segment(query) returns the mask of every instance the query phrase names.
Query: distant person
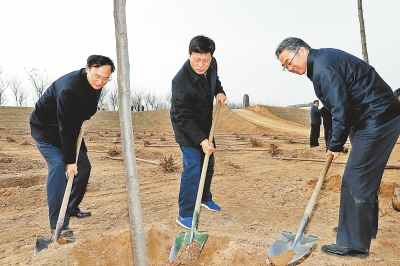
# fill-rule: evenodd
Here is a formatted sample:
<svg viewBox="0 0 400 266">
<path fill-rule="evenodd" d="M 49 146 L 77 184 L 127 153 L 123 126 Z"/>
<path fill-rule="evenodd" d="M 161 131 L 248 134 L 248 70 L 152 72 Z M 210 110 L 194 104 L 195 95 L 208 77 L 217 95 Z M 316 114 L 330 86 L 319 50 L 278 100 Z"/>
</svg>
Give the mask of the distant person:
<svg viewBox="0 0 400 266">
<path fill-rule="evenodd" d="M 332 137 L 332 115 L 328 109 L 324 106 L 320 109 L 320 114 L 323 120 L 324 132 L 324 137 L 326 146 L 326 150 L 327 152 L 328 148 L 330 141 Z"/>
<path fill-rule="evenodd" d="M 143 112 L 144 110 L 144 106 L 142 104 L 141 109 Z"/>
<path fill-rule="evenodd" d="M 172 94 L 170 116 L 175 136 L 176 141 L 179 145 L 183 156 L 183 171 L 181 175 L 181 179 L 179 197 L 179 215 L 176 221 L 180 225 L 188 229 L 191 228 L 193 216 L 202 167 L 206 152 L 210 151 L 210 155 L 202 199 L 201 205 L 211 211 L 217 211 L 221 208 L 214 202 L 210 188 L 214 169 L 214 147 L 213 140 L 208 139 L 212 123 L 213 101 L 215 97 L 217 103 L 224 104 L 226 100 L 225 94 L 218 76 L 217 66 L 217 62 L 213 55 L 215 48 L 215 44 L 213 40 L 207 37 L 199 35 L 195 37 L 190 41 L 189 48 L 189 58 L 184 64 L 172 81 Z"/>
<path fill-rule="evenodd" d="M 67 175 L 73 171 L 75 176 L 63 225 L 60 236 L 72 236 L 73 232 L 69 227 L 70 215 L 79 218 L 85 218 L 92 214 L 88 211 L 81 211 L 78 207 L 84 196 L 91 170 L 91 165 L 87 153 L 87 149 L 83 138 L 77 164 L 76 163 L 76 144 L 81 126 L 84 121 L 88 122 L 91 117 L 96 113 L 102 88 L 111 79 L 111 75 L 115 69 L 113 62 L 107 57 L 99 55 L 92 55 L 87 58 L 86 67 L 63 76 L 51 84 L 37 102 L 30 118 L 31 135 L 35 140 L 38 148 L 47 163 L 48 169 L 48 174 L 46 186 L 51 234 L 54 234 L 67 183 Z"/>
<path fill-rule="evenodd" d="M 320 137 L 320 131 L 321 119 L 320 110 L 318 109 L 319 105 L 319 100 L 314 100 L 310 110 L 311 122 L 310 142 L 310 148 L 313 148 L 319 146 L 318 138 Z"/>
<path fill-rule="evenodd" d="M 320 113 L 323 120 L 322 122 L 324 127 L 324 136 L 326 147 L 326 151 L 328 151 L 329 144 L 332 137 L 332 115 L 330 111 L 324 106 L 320 109 Z M 348 152 L 348 148 L 344 146 L 341 152 L 346 153 Z"/>
<path fill-rule="evenodd" d="M 400 133 L 400 103 L 389 86 L 378 74 L 374 68 L 367 63 L 356 57 L 343 51 L 330 48 L 312 49 L 309 45 L 299 38 L 290 37 L 282 41 L 276 50 L 275 54 L 280 61 L 284 70 L 301 75 L 306 74 L 313 83 L 315 94 L 332 114 L 332 137 L 326 155 L 333 154 L 334 160 L 338 157 L 347 139 L 351 127 L 354 132 L 354 138 L 342 179 L 338 228 L 336 243 L 331 245 L 325 245 L 321 247 L 322 251 L 330 255 L 345 256 L 352 256 L 363 258 L 368 257 L 372 237 L 376 237 L 378 226 L 378 191 L 386 164 Z"/>
<path fill-rule="evenodd" d="M 394 91 L 394 95 L 400 100 L 400 88 L 399 88 Z"/>
</svg>

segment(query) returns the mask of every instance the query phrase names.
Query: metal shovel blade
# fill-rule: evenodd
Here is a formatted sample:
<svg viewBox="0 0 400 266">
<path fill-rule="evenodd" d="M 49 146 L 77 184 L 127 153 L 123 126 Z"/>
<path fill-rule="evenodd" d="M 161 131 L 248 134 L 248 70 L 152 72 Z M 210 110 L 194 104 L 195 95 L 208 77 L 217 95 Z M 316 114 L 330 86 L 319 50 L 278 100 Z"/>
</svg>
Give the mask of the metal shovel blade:
<svg viewBox="0 0 400 266">
<path fill-rule="evenodd" d="M 58 240 L 56 241 L 54 241 L 54 236 L 52 237 L 47 237 L 47 238 L 43 236 L 38 236 L 36 242 L 34 249 L 34 256 L 37 256 L 38 253 L 44 249 L 48 248 L 48 246 L 52 243 L 58 242 L 59 244 Z M 76 239 L 72 238 L 67 238 L 66 240 L 64 237 L 63 241 L 65 240 L 66 244 L 74 243 Z"/>
<path fill-rule="evenodd" d="M 189 244 L 193 241 L 195 241 L 199 244 L 200 248 L 201 249 L 202 249 L 205 243 L 208 236 L 208 232 L 206 231 L 202 231 L 194 230 L 194 232 L 193 239 L 191 239 L 192 230 L 191 230 L 184 232 L 180 232 L 176 238 L 171 249 L 169 258 L 171 263 L 174 260 L 179 251 L 185 244 Z"/>
<path fill-rule="evenodd" d="M 49 244 L 53 243 L 53 237 L 47 238 L 43 236 L 38 236 L 36 240 L 36 243 L 34 249 L 34 256 L 37 256 L 38 253 L 44 249 L 48 248 Z"/>
<path fill-rule="evenodd" d="M 318 239 L 316 236 L 311 236 L 307 237 L 302 233 L 300 240 L 294 246 L 293 244 L 296 236 L 297 235 L 287 231 L 283 231 L 272 244 L 268 250 L 268 257 L 271 258 L 279 255 L 289 250 L 294 250 L 295 254 L 288 264 L 296 261 L 304 256 L 312 247 Z"/>
</svg>

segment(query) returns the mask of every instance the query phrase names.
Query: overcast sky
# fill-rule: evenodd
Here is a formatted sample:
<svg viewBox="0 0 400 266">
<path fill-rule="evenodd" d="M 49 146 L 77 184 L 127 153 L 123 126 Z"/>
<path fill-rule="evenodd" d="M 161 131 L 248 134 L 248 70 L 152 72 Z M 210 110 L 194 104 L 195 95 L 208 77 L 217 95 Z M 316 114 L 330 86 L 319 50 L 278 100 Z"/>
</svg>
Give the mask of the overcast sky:
<svg viewBox="0 0 400 266">
<path fill-rule="evenodd" d="M 233 0 L 205 0 L 201 1 L 179 0 L 128 0 L 126 7 L 131 80 L 131 88 L 141 88 L 164 95 L 171 89 L 171 81 L 188 57 L 188 45 L 191 38 L 199 34 L 212 38 L 216 44 L 214 56 L 218 61 L 219 76 L 230 102 L 242 102 L 243 94 L 248 93 L 251 102 L 279 106 L 308 102 L 316 99 L 311 82 L 307 77 L 284 72 L 274 53 L 278 44 L 286 37 L 300 37 L 314 48 L 339 48 L 362 59 L 357 0 L 251 0 L 247 1 Z M 70 0 L 66 1 L 42 0 L 13 0 L 2 2 L 0 12 L 0 63 L 7 74 L 24 73 L 24 68 L 29 69 L 33 67 L 48 71 L 54 79 L 85 66 L 87 57 L 92 54 L 101 54 L 111 57 L 116 64 L 115 32 L 112 0 Z M 398 17 L 400 0 L 363 0 L 363 6 L 368 54 L 370 63 L 394 90 L 400 86 L 398 65 L 400 61 L 398 46 L 400 40 Z"/>
</svg>

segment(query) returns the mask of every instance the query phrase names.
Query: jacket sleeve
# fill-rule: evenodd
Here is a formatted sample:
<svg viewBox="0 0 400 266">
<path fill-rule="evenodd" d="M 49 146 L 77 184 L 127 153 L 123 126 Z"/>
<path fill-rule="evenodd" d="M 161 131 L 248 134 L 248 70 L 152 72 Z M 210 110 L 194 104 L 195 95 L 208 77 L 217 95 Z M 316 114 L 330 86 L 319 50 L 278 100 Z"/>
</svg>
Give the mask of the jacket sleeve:
<svg viewBox="0 0 400 266">
<path fill-rule="evenodd" d="M 342 77 L 339 73 L 332 69 L 325 69 L 320 74 L 320 89 L 322 93 L 324 102 L 331 107 L 332 121 L 332 137 L 328 150 L 335 152 L 340 152 L 347 140 L 351 125 L 351 112 L 347 88 L 345 82 Z"/>
<path fill-rule="evenodd" d="M 200 144 L 205 139 L 207 139 L 207 137 L 201 130 L 198 125 L 193 116 L 192 111 L 191 105 L 192 101 L 190 94 L 184 86 L 180 82 L 174 81 L 172 83 L 172 100 L 174 107 L 174 117 L 181 130 L 190 138 L 193 143 Z"/>
</svg>

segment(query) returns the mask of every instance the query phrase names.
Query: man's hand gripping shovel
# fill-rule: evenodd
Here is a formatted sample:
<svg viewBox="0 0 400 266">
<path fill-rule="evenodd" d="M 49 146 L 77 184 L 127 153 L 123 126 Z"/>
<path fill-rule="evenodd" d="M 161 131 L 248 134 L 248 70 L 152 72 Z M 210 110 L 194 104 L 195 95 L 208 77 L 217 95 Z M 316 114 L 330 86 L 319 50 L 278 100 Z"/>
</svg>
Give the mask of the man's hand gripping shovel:
<svg viewBox="0 0 400 266">
<path fill-rule="evenodd" d="M 196 254 L 190 254 L 187 256 L 183 255 L 182 259 L 187 257 L 190 259 L 197 259 L 203 247 L 208 236 L 208 231 L 201 231 L 197 230 L 198 223 L 200 211 L 201 200 L 203 192 L 205 180 L 206 175 L 210 156 L 210 151 L 207 151 L 204 159 L 198 191 L 193 216 L 191 230 L 184 232 L 180 232 L 176 238 L 175 242 L 174 242 L 170 252 L 170 262 L 172 262 L 176 257 L 178 253 L 185 252 L 183 247 L 186 247 L 186 252 L 193 253 L 198 253 Z M 220 103 L 217 102 L 216 108 L 214 114 L 211 128 L 209 137 L 209 141 L 212 142 L 213 140 L 216 123 L 218 116 L 220 108 Z"/>
</svg>

